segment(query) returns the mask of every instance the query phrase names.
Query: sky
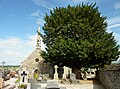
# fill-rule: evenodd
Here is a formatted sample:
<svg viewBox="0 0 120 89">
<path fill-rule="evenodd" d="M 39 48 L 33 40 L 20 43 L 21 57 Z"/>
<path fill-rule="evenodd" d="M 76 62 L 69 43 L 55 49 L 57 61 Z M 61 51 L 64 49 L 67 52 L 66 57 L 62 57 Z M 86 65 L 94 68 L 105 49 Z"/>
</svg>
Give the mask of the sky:
<svg viewBox="0 0 120 89">
<path fill-rule="evenodd" d="M 95 3 L 96 1 L 96 6 L 100 7 L 98 9 L 101 13 L 102 16 L 107 16 L 106 22 L 107 20 L 108 26 L 107 31 L 109 32 L 113 32 L 113 34 L 118 42 L 119 45 L 120 43 L 120 4 L 120 0 L 0 0 L 0 64 L 1 66 L 1 62 L 4 61 L 6 62 L 5 65 L 20 65 L 22 61 L 26 59 L 31 53 L 35 49 L 37 33 L 36 31 L 38 27 L 38 22 L 40 22 L 41 33 L 44 34 L 42 27 L 43 27 L 45 22 L 44 19 L 46 13 L 49 14 L 50 10 L 53 10 L 53 8 L 58 7 L 67 7 L 68 3 L 69 4 L 72 6 L 74 6 L 83 3 L 81 2 L 88 3 Z M 41 48 L 43 51 L 45 47 L 43 43 Z"/>
</svg>

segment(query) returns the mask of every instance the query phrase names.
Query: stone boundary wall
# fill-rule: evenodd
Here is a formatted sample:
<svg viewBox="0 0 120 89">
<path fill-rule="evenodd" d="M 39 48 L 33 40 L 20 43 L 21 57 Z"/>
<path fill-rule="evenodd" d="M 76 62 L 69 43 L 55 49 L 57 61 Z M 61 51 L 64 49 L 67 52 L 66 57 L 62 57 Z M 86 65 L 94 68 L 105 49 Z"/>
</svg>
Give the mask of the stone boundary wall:
<svg viewBox="0 0 120 89">
<path fill-rule="evenodd" d="M 97 71 L 96 76 L 96 77 L 106 88 L 107 89 L 120 89 L 120 69 L 118 70 L 101 70 Z"/>
</svg>

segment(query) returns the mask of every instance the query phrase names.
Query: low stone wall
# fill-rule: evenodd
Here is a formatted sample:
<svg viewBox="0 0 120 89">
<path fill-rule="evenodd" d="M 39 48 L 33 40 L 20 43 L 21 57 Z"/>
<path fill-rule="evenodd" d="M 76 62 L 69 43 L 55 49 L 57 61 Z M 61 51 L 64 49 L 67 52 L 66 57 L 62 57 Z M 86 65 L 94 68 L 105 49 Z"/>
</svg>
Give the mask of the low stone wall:
<svg viewBox="0 0 120 89">
<path fill-rule="evenodd" d="M 118 68 L 116 69 L 110 69 L 112 70 L 108 69 L 102 69 L 98 71 L 97 72 L 96 78 L 107 88 L 105 89 L 120 89 L 120 66 L 118 70 Z"/>
</svg>

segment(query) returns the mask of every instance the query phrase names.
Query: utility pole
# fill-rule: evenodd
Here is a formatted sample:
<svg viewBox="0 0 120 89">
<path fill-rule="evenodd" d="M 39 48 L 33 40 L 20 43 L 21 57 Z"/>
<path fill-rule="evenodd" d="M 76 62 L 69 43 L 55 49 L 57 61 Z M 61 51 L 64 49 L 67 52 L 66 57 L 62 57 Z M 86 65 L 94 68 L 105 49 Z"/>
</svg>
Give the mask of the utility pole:
<svg viewBox="0 0 120 89">
<path fill-rule="evenodd" d="M 4 66 L 5 62 L 3 61 L 1 62 L 3 71 L 3 78 L 4 76 Z"/>
</svg>

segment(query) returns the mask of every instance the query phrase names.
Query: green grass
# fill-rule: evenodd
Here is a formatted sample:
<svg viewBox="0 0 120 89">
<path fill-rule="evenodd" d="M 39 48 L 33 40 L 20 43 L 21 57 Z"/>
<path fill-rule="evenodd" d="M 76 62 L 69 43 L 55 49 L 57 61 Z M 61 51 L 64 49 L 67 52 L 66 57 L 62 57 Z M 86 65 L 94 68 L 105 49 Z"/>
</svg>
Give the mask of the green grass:
<svg viewBox="0 0 120 89">
<path fill-rule="evenodd" d="M 20 82 L 20 78 L 18 78 L 15 82 L 15 83 L 19 83 Z"/>
</svg>

